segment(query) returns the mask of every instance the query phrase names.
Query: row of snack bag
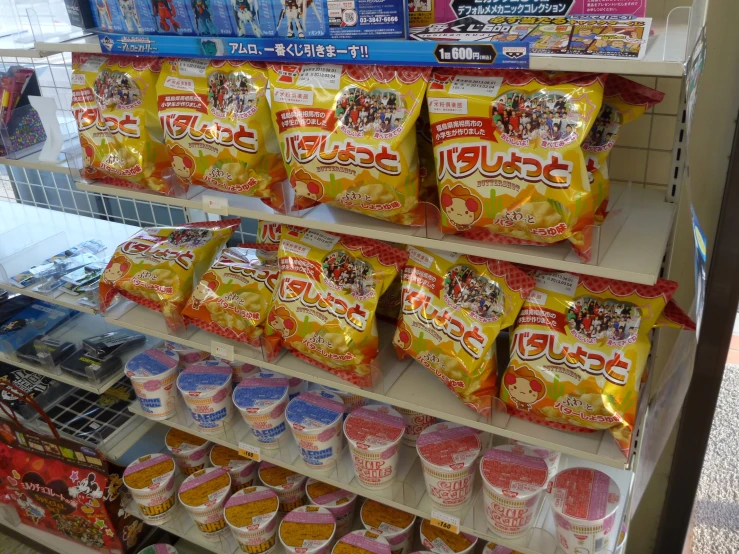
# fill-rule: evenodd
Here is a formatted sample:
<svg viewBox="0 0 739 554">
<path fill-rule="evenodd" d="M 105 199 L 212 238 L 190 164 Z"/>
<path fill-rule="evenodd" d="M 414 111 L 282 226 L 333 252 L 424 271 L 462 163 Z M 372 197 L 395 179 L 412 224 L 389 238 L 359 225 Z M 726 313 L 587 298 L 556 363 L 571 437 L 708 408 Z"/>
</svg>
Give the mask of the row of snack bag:
<svg viewBox="0 0 739 554">
<path fill-rule="evenodd" d="M 191 60 L 73 54 L 72 109 L 76 118 L 82 147 L 85 176 L 124 186 L 138 186 L 169 194 L 176 182 L 259 198 L 278 210 L 307 208 L 323 203 L 404 225 L 423 225 L 430 205 L 439 207 L 441 230 L 481 241 L 546 245 L 568 240 L 583 260 L 590 260 L 594 229 L 607 215 L 609 188 L 607 160 L 622 127 L 662 100 L 663 94 L 616 75 L 498 70 L 442 69 L 366 66 L 260 64 L 221 60 Z M 294 192 L 294 203 L 287 207 L 282 185 L 287 178 Z"/>
</svg>

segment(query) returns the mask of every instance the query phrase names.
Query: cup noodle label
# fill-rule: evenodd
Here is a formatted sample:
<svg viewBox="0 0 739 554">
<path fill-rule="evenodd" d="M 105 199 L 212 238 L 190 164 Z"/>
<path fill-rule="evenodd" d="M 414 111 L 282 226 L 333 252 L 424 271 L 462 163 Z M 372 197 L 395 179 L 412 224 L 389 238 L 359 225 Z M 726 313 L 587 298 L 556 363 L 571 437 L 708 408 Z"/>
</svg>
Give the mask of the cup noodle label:
<svg viewBox="0 0 739 554">
<path fill-rule="evenodd" d="M 179 356 L 174 352 L 170 350 L 150 349 L 135 356 L 128 361 L 126 365 L 125 374 L 130 378 L 136 378 L 155 377 L 163 374 L 177 367 L 179 360 Z"/>
<path fill-rule="evenodd" d="M 303 485 L 308 478 L 288 469 L 266 462 L 262 462 L 259 468 L 259 476 L 262 483 L 276 492 L 280 502 L 279 511 L 285 513 L 289 512 L 305 504 L 306 495 Z"/>
<path fill-rule="evenodd" d="M 422 544 L 427 548 L 438 554 L 457 554 L 468 551 L 473 548 L 477 541 L 476 537 L 463 533 L 453 533 L 431 525 L 430 520 L 423 520 L 421 527 L 420 534 Z"/>
<path fill-rule="evenodd" d="M 343 536 L 337 543 L 332 552 L 334 554 L 390 554 L 390 549 L 387 540 L 380 535 L 375 538 L 366 535 L 370 531 L 354 531 Z"/>
<path fill-rule="evenodd" d="M 436 423 L 436 418 L 428 415 L 408 410 L 397 408 L 397 410 L 402 416 L 405 423 L 405 433 L 403 437 L 403 443 L 411 446 L 415 446 L 419 435 L 427 428 Z"/>
<path fill-rule="evenodd" d="M 281 524 L 279 532 L 281 540 L 289 549 L 301 554 L 307 549 L 313 549 L 322 547 L 328 544 L 335 532 L 336 525 L 334 516 L 324 508 L 303 506 L 288 513 Z"/>
<path fill-rule="evenodd" d="M 231 497 L 226 504 L 225 509 L 226 518 L 231 525 L 247 532 L 254 532 L 263 527 L 265 523 L 276 520 L 276 515 L 279 504 L 278 498 L 275 492 L 263 487 L 251 487 Z"/>
<path fill-rule="evenodd" d="M 412 531 L 416 516 L 368 499 L 362 506 L 360 514 L 362 522 L 366 529 L 381 534 L 389 543 L 392 554 L 406 554 L 410 551 Z"/>
<path fill-rule="evenodd" d="M 417 448 L 420 455 L 425 462 L 444 468 L 455 470 L 461 469 L 470 464 L 480 453 L 481 445 L 477 432 L 467 427 L 448 424 L 437 424 L 422 432 L 417 441 Z"/>
<path fill-rule="evenodd" d="M 503 447 L 489 450 L 484 456 L 481 463 L 481 472 L 484 478 L 489 485 L 501 491 L 506 496 L 515 497 L 522 493 L 525 495 L 543 490 L 547 483 L 549 470 L 544 459 L 534 454 L 531 450 L 520 452 L 507 450 Z"/>
<path fill-rule="evenodd" d="M 324 507 L 330 511 L 335 517 L 337 526 L 336 535 L 343 536 L 351 530 L 353 522 L 357 495 L 334 486 L 311 478 L 306 485 L 306 491 L 310 502 L 315 505 Z"/>
</svg>

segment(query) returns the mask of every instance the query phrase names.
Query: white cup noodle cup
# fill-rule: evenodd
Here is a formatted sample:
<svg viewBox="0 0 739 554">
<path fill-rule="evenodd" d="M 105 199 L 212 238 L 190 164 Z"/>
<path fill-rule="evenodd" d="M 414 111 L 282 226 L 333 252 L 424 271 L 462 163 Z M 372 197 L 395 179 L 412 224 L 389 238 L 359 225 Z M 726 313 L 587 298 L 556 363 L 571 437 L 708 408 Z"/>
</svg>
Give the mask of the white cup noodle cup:
<svg viewBox="0 0 739 554">
<path fill-rule="evenodd" d="M 242 551 L 251 554 L 268 554 L 274 550 L 278 520 L 278 509 L 279 501 L 275 492 L 266 487 L 257 486 L 248 487 L 237 492 L 226 502 L 224 511 L 225 519 Z"/>
<path fill-rule="evenodd" d="M 231 492 L 231 481 L 227 468 L 206 468 L 187 477 L 180 487 L 178 494 L 180 502 L 191 516 L 199 530 L 207 540 L 218 540 L 220 536 L 227 533 L 227 525 L 225 521 L 223 508 Z"/>
<path fill-rule="evenodd" d="M 339 453 L 342 448 L 342 431 L 343 401 L 338 395 L 322 390 L 318 390 L 301 394 L 289 403 L 285 413 L 285 417 L 301 453 L 302 458 L 308 467 L 320 470 L 329 469 L 335 466 Z"/>
<path fill-rule="evenodd" d="M 553 478 L 559 470 L 559 464 L 561 456 L 560 452 L 555 450 L 551 450 L 538 446 L 532 445 L 513 439 L 509 439 L 510 444 L 529 448 L 535 452 L 539 456 L 543 458 L 547 464 L 549 472 L 549 479 Z"/>
<path fill-rule="evenodd" d="M 327 508 L 315 506 L 302 506 L 288 513 L 282 521 L 279 528 L 279 539 L 287 553 L 296 554 L 325 554 L 329 552 L 336 528 L 335 518 Z"/>
<path fill-rule="evenodd" d="M 296 397 L 300 394 L 308 390 L 308 382 L 296 377 L 289 377 L 289 399 L 291 400 Z"/>
<path fill-rule="evenodd" d="M 337 528 L 336 531 L 336 537 L 342 537 L 351 531 L 353 525 L 357 496 L 355 493 L 349 492 L 330 484 L 324 483 L 318 480 L 312 478 L 307 481 L 306 490 L 307 497 L 310 504 L 325 507 L 335 516 Z"/>
<path fill-rule="evenodd" d="M 373 500 L 366 500 L 360 509 L 360 518 L 365 528 L 381 535 L 389 542 L 392 554 L 408 554 L 411 549 L 413 530 L 416 516 L 398 509 L 385 505 Z"/>
<path fill-rule="evenodd" d="M 409 446 L 416 447 L 417 438 L 424 430 L 437 422 L 435 417 L 402 408 L 394 407 L 401 415 L 405 424 L 405 433 L 402 442 Z"/>
<path fill-rule="evenodd" d="M 588 468 L 570 468 L 560 472 L 548 484 L 548 498 L 552 506 L 560 546 L 566 554 L 580 554 L 584 552 L 595 554 L 610 552 L 608 542 L 609 534 L 613 528 L 620 499 L 620 491 L 616 482 L 603 472 Z"/>
<path fill-rule="evenodd" d="M 320 389 L 338 395 L 344 401 L 344 418 L 354 411 L 368 404 L 369 400 L 365 397 L 352 393 L 344 391 L 331 387 L 319 385 Z"/>
<path fill-rule="evenodd" d="M 199 430 L 206 433 L 211 432 L 216 433 L 224 431 L 224 424 L 230 419 L 233 409 L 231 397 L 232 385 L 232 374 L 231 369 L 227 364 L 213 360 L 208 360 L 189 366 L 181 372 L 177 380 L 177 386 L 185 401 Z"/>
<path fill-rule="evenodd" d="M 332 550 L 332 554 L 391 554 L 390 546 L 386 538 L 381 535 L 365 529 L 351 532 L 343 536 L 336 541 Z"/>
<path fill-rule="evenodd" d="M 286 513 L 291 511 L 306 504 L 305 484 L 307 477 L 285 468 L 263 461 L 259 467 L 258 474 L 261 482 L 265 486 L 276 492 L 280 503 L 279 508 L 279 512 Z"/>
<path fill-rule="evenodd" d="M 168 432 L 165 438 L 165 444 L 172 455 L 178 467 L 183 474 L 190 475 L 208 466 L 208 454 L 211 448 L 212 444 L 205 439 L 185 432 L 178 429 L 172 428 Z"/>
<path fill-rule="evenodd" d="M 273 373 L 268 377 L 266 373 L 259 373 L 240 382 L 233 392 L 233 402 L 236 407 L 258 441 L 264 448 L 276 448 L 289 436 L 286 432 L 285 410 L 287 406 L 289 385 L 288 380 Z"/>
<path fill-rule="evenodd" d="M 232 492 L 236 492 L 244 488 L 257 485 L 257 478 L 258 462 L 250 460 L 239 455 L 238 451 L 221 445 L 215 444 L 211 449 L 209 455 L 210 463 L 215 467 L 223 467 L 227 469 L 231 478 Z"/>
<path fill-rule="evenodd" d="M 481 450 L 481 444 L 477 431 L 462 425 L 444 422 L 435 424 L 425 429 L 418 437 L 416 446 L 422 465 L 427 491 L 433 505 L 444 510 L 455 510 L 463 507 L 471 500 L 475 473 L 475 462 Z"/>
<path fill-rule="evenodd" d="M 518 551 L 499 545 L 494 542 L 489 542 L 484 548 L 482 554 L 521 554 Z"/>
<path fill-rule="evenodd" d="M 156 543 L 148 546 L 141 550 L 140 550 L 138 554 L 177 554 L 177 550 L 171 545 L 162 543 Z"/>
<path fill-rule="evenodd" d="M 228 363 L 232 369 L 232 378 L 234 385 L 238 384 L 244 379 L 258 375 L 262 370 L 257 366 L 251 364 L 238 361 L 228 362 Z"/>
<path fill-rule="evenodd" d="M 420 537 L 422 545 L 433 552 L 439 554 L 470 554 L 473 550 L 478 541 L 477 537 L 464 533 L 455 533 L 433 526 L 429 520 L 423 518 L 420 528 Z"/>
<path fill-rule="evenodd" d="M 344 432 L 348 442 L 356 475 L 360 483 L 367 488 L 376 489 L 383 489 L 392 485 L 396 478 L 399 455 L 399 445 L 405 431 L 405 424 L 403 419 L 397 411 L 387 406 L 376 404 L 362 407 L 350 413 L 344 423 Z"/>
<path fill-rule="evenodd" d="M 203 351 L 171 341 L 167 340 L 164 344 L 165 349 L 173 351 L 177 353 L 179 357 L 179 367 L 183 368 L 187 366 L 207 359 L 211 355 L 207 352 Z"/>
<path fill-rule="evenodd" d="M 518 445 L 506 445 L 487 450 L 480 463 L 480 470 L 483 481 L 485 514 L 489 528 L 498 535 L 511 538 L 522 536 L 529 530 L 537 514 L 548 480 L 548 468 L 544 459 L 536 454 L 532 449 Z"/>
<path fill-rule="evenodd" d="M 627 534 L 627 527 L 626 523 L 622 523 L 622 527 L 616 542 L 616 547 L 614 550 L 613 554 L 624 554 L 625 550 Z"/>
<path fill-rule="evenodd" d="M 128 466 L 123 473 L 123 481 L 137 505 L 145 523 L 152 525 L 160 525 L 167 522 L 172 516 L 176 504 L 175 485 L 175 463 L 172 457 L 164 454 L 151 454 L 139 458 Z"/>
<path fill-rule="evenodd" d="M 177 394 L 175 386 L 179 357 L 173 350 L 149 349 L 134 356 L 126 363 L 125 374 L 129 377 L 142 409 L 149 418 L 159 420 L 171 417 L 176 413 Z"/>
</svg>

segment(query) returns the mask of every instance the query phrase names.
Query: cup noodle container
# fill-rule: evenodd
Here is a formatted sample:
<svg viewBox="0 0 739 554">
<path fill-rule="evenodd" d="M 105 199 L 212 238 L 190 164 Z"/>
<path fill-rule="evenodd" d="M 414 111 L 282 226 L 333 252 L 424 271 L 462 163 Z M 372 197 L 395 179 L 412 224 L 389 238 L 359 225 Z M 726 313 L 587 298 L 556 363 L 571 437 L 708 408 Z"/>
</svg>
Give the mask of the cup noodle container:
<svg viewBox="0 0 739 554">
<path fill-rule="evenodd" d="M 190 475 L 201 469 L 205 468 L 208 464 L 208 454 L 212 444 L 204 439 L 187 433 L 178 429 L 172 428 L 168 432 L 165 438 L 165 444 L 172 455 L 176 464 L 182 473 L 186 475 Z"/>
<path fill-rule="evenodd" d="M 398 509 L 384 505 L 374 500 L 366 500 L 360 511 L 360 518 L 366 529 L 382 535 L 389 543 L 392 554 L 409 554 L 412 544 L 413 526 L 417 516 Z"/>
<path fill-rule="evenodd" d="M 243 489 L 236 493 L 226 502 L 224 513 L 225 519 L 242 551 L 253 554 L 268 554 L 274 551 L 278 521 L 278 509 L 279 501 L 275 492 L 265 487 L 257 486 Z"/>
<path fill-rule="evenodd" d="M 391 550 L 388 541 L 382 536 L 367 530 L 358 530 L 349 533 L 340 538 L 334 545 L 332 550 L 332 554 L 391 554 Z"/>
<path fill-rule="evenodd" d="M 287 554 L 327 554 L 330 550 L 336 527 L 335 518 L 327 508 L 312 506 L 302 506 L 290 512 L 285 516 L 279 527 L 279 538 Z"/>
<path fill-rule="evenodd" d="M 395 407 L 402 417 L 405 424 L 405 431 L 402 442 L 408 446 L 415 447 L 417 438 L 424 430 L 437 422 L 435 417 L 402 408 Z"/>
<path fill-rule="evenodd" d="M 177 550 L 172 546 L 168 544 L 160 543 L 150 545 L 141 550 L 140 550 L 138 554 L 177 554 Z"/>
<path fill-rule="evenodd" d="M 179 367 L 183 368 L 187 366 L 207 359 L 210 355 L 208 352 L 202 351 L 171 341 L 165 341 L 164 345 L 166 349 L 177 353 L 179 357 Z"/>
<path fill-rule="evenodd" d="M 377 490 L 386 488 L 392 485 L 396 478 L 399 455 L 400 442 L 405 431 L 405 423 L 397 411 L 385 405 L 368 405 L 360 408 L 349 414 L 344 423 L 344 432 L 349 446 L 356 475 L 359 481 L 364 487 Z"/>
<path fill-rule="evenodd" d="M 177 386 L 185 401 L 199 430 L 206 433 L 214 433 L 223 432 L 225 423 L 231 418 L 233 408 L 231 398 L 232 384 L 232 372 L 230 366 L 221 362 L 211 360 L 198 363 L 187 367 L 180 375 L 177 380 Z"/>
<path fill-rule="evenodd" d="M 588 468 L 570 468 L 560 472 L 548 484 L 548 498 L 552 506 L 560 546 L 566 554 L 597 554 L 609 552 L 608 537 L 613 528 L 620 499 L 620 491 L 616 482 L 603 472 Z"/>
<path fill-rule="evenodd" d="M 232 380 L 234 385 L 236 385 L 246 378 L 255 376 L 259 374 L 261 370 L 259 367 L 251 364 L 238 361 L 230 361 L 232 362 L 227 362 L 232 369 Z"/>
<path fill-rule="evenodd" d="M 423 518 L 420 528 L 420 537 L 423 547 L 435 553 L 442 554 L 471 554 L 477 543 L 477 537 L 464 533 L 457 534 L 431 525 L 429 520 Z"/>
<path fill-rule="evenodd" d="M 172 457 L 164 454 L 151 454 L 139 458 L 128 466 L 123 473 L 123 481 L 140 511 L 144 522 L 150 525 L 160 525 L 169 521 L 173 514 L 176 503 L 175 488 L 175 463 Z"/>
<path fill-rule="evenodd" d="M 509 439 L 510 444 L 529 448 L 535 452 L 539 456 L 543 458 L 547 464 L 549 473 L 549 479 L 553 478 L 558 472 L 561 455 L 560 451 L 551 450 L 541 447 L 533 445 L 530 445 L 514 439 Z"/>
<path fill-rule="evenodd" d="M 303 393 L 288 403 L 285 414 L 288 425 L 299 448 L 302 457 L 307 466 L 313 469 L 324 470 L 333 468 L 336 464 L 342 445 L 342 418 L 344 410 L 342 398 L 335 394 L 321 390 Z"/>
<path fill-rule="evenodd" d="M 368 404 L 369 400 L 362 396 L 357 395 L 353 393 L 342 391 L 338 389 L 321 385 L 319 385 L 319 389 L 338 395 L 344 401 L 344 418 L 354 411 Z"/>
<path fill-rule="evenodd" d="M 306 500 L 305 485 L 307 477 L 285 468 L 263 461 L 259 467 L 258 474 L 261 481 L 266 487 L 272 490 L 278 495 L 280 512 L 286 513 L 306 504 Z"/>
<path fill-rule="evenodd" d="M 433 505 L 447 511 L 451 511 L 462 508 L 471 500 L 476 466 L 475 462 L 481 450 L 481 443 L 477 431 L 462 425 L 444 422 L 435 424 L 425 429 L 418 437 L 416 447 L 422 465 L 427 492 Z"/>
<path fill-rule="evenodd" d="M 337 526 L 335 537 L 340 538 L 350 532 L 353 525 L 357 495 L 321 481 L 312 478 L 307 481 L 306 490 L 307 497 L 310 504 L 324 507 L 330 511 L 335 517 Z"/>
<path fill-rule="evenodd" d="M 244 488 L 256 485 L 258 465 L 259 466 L 258 462 L 247 459 L 239 455 L 237 451 L 221 445 L 214 445 L 210 451 L 209 457 L 211 464 L 215 467 L 223 467 L 227 469 L 231 478 L 232 492 L 236 492 Z"/>
<path fill-rule="evenodd" d="M 489 542 L 484 548 L 482 554 L 520 554 L 520 552 L 514 550 L 497 544 L 493 542 Z"/>
<path fill-rule="evenodd" d="M 548 468 L 545 460 L 536 454 L 532 449 L 518 445 L 505 445 L 488 450 L 483 457 L 479 467 L 483 481 L 485 514 L 488 526 L 494 533 L 504 537 L 513 538 L 522 536 L 529 530 L 538 512 L 548 480 Z"/>
<path fill-rule="evenodd" d="M 264 448 L 276 448 L 290 436 L 286 432 L 285 410 L 289 401 L 288 396 L 289 385 L 288 379 L 272 374 L 268 378 L 263 372 L 254 377 L 250 377 L 240 382 L 233 392 L 233 402 L 236 407 L 258 441 Z"/>
<path fill-rule="evenodd" d="M 134 356 L 126 363 L 125 374 L 129 377 L 142 409 L 150 419 L 161 420 L 171 417 L 176 414 L 177 395 L 175 384 L 179 359 L 178 354 L 171 350 L 149 349 Z"/>
<path fill-rule="evenodd" d="M 627 527 L 626 523 L 624 523 L 619 534 L 613 554 L 624 554 L 625 550 L 627 534 Z"/>
<path fill-rule="evenodd" d="M 178 494 L 180 502 L 193 519 L 197 527 L 206 540 L 216 541 L 223 535 L 229 531 L 224 516 L 224 506 L 231 493 L 231 481 L 227 468 L 207 468 L 194 473 L 185 480 L 180 487 Z"/>
</svg>

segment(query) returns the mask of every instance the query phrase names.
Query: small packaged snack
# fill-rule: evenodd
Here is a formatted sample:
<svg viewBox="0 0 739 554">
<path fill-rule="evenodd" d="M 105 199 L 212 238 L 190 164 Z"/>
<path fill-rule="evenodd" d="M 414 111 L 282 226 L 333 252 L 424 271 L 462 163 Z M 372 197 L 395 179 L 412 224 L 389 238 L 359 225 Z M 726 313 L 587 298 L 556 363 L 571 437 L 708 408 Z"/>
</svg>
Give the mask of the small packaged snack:
<svg viewBox="0 0 739 554">
<path fill-rule="evenodd" d="M 372 365 L 378 353 L 378 337 L 375 313 L 378 300 L 402 268 L 407 258 L 407 252 L 372 239 L 309 230 L 300 236 L 288 238 L 284 232 L 278 252 L 280 275 L 272 303 L 265 332 L 266 341 L 289 348 L 296 356 L 359 386 L 372 386 Z"/>
<path fill-rule="evenodd" d="M 495 337 L 504 329 L 512 325 L 527 296 L 534 286 L 534 279 L 512 264 L 491 259 L 434 250 L 408 247 L 409 259 L 403 273 L 403 298 L 401 312 L 393 343 L 400 355 L 410 355 L 432 372 L 469 407 L 482 414 L 489 414 L 496 388 Z"/>
<path fill-rule="evenodd" d="M 503 376 L 500 396 L 514 416 L 559 429 L 580 432 L 609 430 L 622 450 L 628 455 L 638 402 L 639 390 L 651 347 L 649 334 L 654 327 L 668 325 L 694 331 L 695 325 L 671 299 L 677 288 L 677 283 L 660 279 L 652 286 L 574 274 L 537 271 L 536 286 L 522 308 L 512 333 L 510 363 Z"/>
<path fill-rule="evenodd" d="M 427 68 L 362 66 L 313 65 L 274 65 L 269 68 L 274 122 L 291 184 L 295 192 L 295 208 L 304 208 L 324 203 L 404 225 L 422 225 L 425 220 L 425 207 L 419 201 L 419 173 L 415 126 L 430 73 Z"/>
<path fill-rule="evenodd" d="M 194 288 L 194 280 L 209 267 L 218 251 L 229 239 L 233 231 L 240 223 L 239 219 L 192 223 L 169 227 L 152 227 L 143 229 L 118 247 L 108 263 L 100 282 L 100 307 L 103 312 L 109 308 L 118 294 L 152 309 L 163 313 L 169 329 L 176 331 L 185 327 L 182 311 Z"/>
</svg>

